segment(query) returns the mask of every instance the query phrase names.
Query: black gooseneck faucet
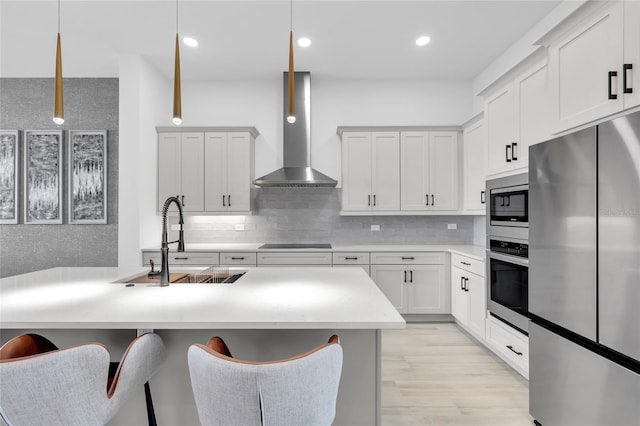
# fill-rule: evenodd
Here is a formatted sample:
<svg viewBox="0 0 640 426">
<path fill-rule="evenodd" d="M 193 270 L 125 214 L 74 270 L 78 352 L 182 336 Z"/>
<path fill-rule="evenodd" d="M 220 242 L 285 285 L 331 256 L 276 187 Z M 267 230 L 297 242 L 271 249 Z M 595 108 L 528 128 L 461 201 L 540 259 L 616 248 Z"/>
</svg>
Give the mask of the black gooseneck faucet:
<svg viewBox="0 0 640 426">
<path fill-rule="evenodd" d="M 162 214 L 163 228 L 162 233 L 161 256 L 160 286 L 169 286 L 170 282 L 169 275 L 169 268 L 168 255 L 169 249 L 168 244 L 178 242 L 177 252 L 184 252 L 184 246 L 183 223 L 184 225 L 182 207 L 178 197 L 169 197 L 165 202 L 163 206 Z M 178 241 L 167 242 L 167 212 L 171 203 L 175 203 L 178 207 L 179 215 L 179 222 L 180 226 L 179 237 Z"/>
</svg>

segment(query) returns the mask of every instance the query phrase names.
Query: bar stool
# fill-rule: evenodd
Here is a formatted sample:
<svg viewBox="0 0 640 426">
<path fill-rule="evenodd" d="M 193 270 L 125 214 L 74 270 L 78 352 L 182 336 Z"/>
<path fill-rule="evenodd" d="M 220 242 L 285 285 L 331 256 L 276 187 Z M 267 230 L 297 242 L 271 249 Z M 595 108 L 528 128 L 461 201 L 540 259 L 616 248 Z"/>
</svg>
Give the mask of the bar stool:
<svg viewBox="0 0 640 426">
<path fill-rule="evenodd" d="M 188 361 L 191 380 L 199 418 L 202 425 L 211 426 L 241 425 L 245 426 L 282 425 L 328 426 L 333 423 L 343 360 L 343 352 L 337 336 L 332 336 L 328 343 L 302 354 L 282 360 L 262 362 L 251 362 L 233 358 L 225 342 L 220 337 L 213 337 L 206 346 L 199 344 L 191 345 L 188 351 Z"/>
<path fill-rule="evenodd" d="M 125 401 L 156 373 L 166 358 L 165 347 L 160 337 L 152 332 L 138 337 L 130 343 L 120 362 L 110 371 L 110 356 L 106 347 L 98 342 L 60 349 L 47 339 L 35 334 L 21 335 L 7 342 L 0 350 L 0 419 L 10 426 L 37 425 L 105 425 L 118 411 Z"/>
</svg>

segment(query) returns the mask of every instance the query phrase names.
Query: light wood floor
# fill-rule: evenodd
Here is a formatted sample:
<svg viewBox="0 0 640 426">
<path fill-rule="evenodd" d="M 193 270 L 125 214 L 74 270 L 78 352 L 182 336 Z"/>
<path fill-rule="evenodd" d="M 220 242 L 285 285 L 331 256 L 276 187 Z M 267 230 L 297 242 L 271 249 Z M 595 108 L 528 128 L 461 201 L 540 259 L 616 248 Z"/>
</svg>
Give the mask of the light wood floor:
<svg viewBox="0 0 640 426">
<path fill-rule="evenodd" d="M 402 330 L 386 330 L 382 332 L 382 424 L 386 426 L 453 425 L 457 426 L 474 425 L 509 426 L 532 425 L 533 418 L 528 414 L 528 382 L 487 349 L 467 335 L 455 323 L 421 323 L 417 324 L 407 324 L 407 328 Z"/>
</svg>

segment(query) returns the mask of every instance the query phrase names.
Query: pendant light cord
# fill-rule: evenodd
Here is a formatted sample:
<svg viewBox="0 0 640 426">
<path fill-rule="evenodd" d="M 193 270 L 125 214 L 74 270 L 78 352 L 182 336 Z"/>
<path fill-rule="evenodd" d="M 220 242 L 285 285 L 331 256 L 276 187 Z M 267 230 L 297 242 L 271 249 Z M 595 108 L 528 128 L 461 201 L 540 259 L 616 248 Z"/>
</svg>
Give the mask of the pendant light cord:
<svg viewBox="0 0 640 426">
<path fill-rule="evenodd" d="M 290 30 L 292 33 L 292 6 L 293 0 L 290 0 Z"/>
<path fill-rule="evenodd" d="M 179 31 L 179 13 L 178 0 L 176 0 L 176 32 L 178 35 Z"/>
<path fill-rule="evenodd" d="M 58 33 L 60 33 L 60 0 L 58 0 Z"/>
</svg>

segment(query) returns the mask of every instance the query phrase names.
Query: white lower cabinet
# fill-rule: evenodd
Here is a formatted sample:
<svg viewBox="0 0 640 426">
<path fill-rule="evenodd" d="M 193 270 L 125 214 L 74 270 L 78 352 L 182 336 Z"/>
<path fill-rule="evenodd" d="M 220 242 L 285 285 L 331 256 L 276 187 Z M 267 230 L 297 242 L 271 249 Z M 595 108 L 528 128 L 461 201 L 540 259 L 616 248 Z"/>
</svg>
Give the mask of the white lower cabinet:
<svg viewBox="0 0 640 426">
<path fill-rule="evenodd" d="M 171 266 L 179 265 L 190 266 L 212 266 L 220 264 L 220 256 L 219 252 L 206 252 L 202 251 L 195 252 L 191 251 L 179 252 L 170 249 L 168 256 L 168 261 Z M 143 266 L 149 266 L 151 261 L 153 261 L 157 270 L 159 270 L 161 266 L 161 255 L 159 250 L 145 250 L 143 253 Z"/>
<path fill-rule="evenodd" d="M 486 299 L 486 288 L 484 274 L 484 262 L 464 256 L 456 254 L 451 254 L 451 281 L 452 313 L 456 320 L 456 322 L 481 341 L 484 341 L 485 337 Z"/>
<path fill-rule="evenodd" d="M 297 251 L 295 252 L 257 252 L 257 266 L 291 266 L 295 267 L 308 266 L 312 266 L 316 267 L 323 266 L 332 266 L 332 252 L 309 252 Z"/>
<path fill-rule="evenodd" d="M 515 330 L 492 316 L 488 316 L 486 322 L 486 340 L 485 344 L 495 353 L 525 378 L 529 379 L 529 340 L 527 336 Z"/>
<path fill-rule="evenodd" d="M 411 314 L 436 314 L 451 313 L 450 301 L 445 264 L 445 253 L 386 253 L 371 253 L 371 277 L 388 299 L 400 313 Z M 425 264 L 420 262 L 428 262 L 432 264 Z"/>
</svg>

